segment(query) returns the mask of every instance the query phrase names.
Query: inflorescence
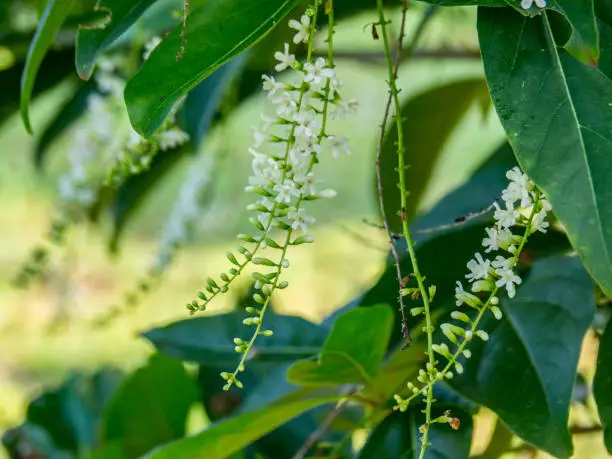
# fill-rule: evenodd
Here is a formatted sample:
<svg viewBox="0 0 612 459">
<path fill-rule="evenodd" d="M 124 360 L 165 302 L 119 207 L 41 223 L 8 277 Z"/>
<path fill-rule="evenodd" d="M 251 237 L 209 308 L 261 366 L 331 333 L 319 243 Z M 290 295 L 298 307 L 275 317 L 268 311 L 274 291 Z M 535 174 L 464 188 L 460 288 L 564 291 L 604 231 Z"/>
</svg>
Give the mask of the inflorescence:
<svg viewBox="0 0 612 459">
<path fill-rule="evenodd" d="M 503 315 L 498 294 L 504 289 L 509 298 L 513 298 L 521 279 L 516 270 L 520 255 L 529 236 L 536 232 L 546 232 L 549 227 L 547 216 L 551 209 L 550 203 L 519 168 L 515 167 L 506 173 L 510 183 L 500 196 L 504 206 L 495 205 L 494 225 L 486 230 L 486 236 L 482 241 L 485 255 L 478 253 L 466 264 L 469 272 L 465 277 L 470 285 L 467 289 L 458 280 L 455 291 L 456 307 L 466 306 L 473 311 L 467 313 L 459 310 L 451 312 L 451 317 L 454 322 L 444 323 L 439 328 L 449 343 L 434 344 L 432 348 L 435 354 L 445 362 L 442 366 L 436 358 L 433 365 L 430 360 L 424 369 L 420 370 L 416 382 L 410 382 L 406 385 L 411 394 L 406 397 L 395 395 L 396 404 L 395 409 L 406 411 L 410 401 L 420 395 L 431 397 L 434 384 L 438 381 L 452 378 L 454 374 L 462 374 L 464 370 L 462 360 L 471 358 L 471 351 L 467 348 L 470 341 L 475 337 L 487 342 L 489 334 L 480 327 L 484 314 L 489 310 L 497 320 L 501 320 Z M 424 313 L 423 307 L 411 309 L 411 315 L 417 316 Z M 522 234 L 514 234 L 513 228 L 521 228 Z M 488 296 L 486 300 L 481 299 L 482 295 Z M 491 254 L 490 258 L 486 258 L 486 254 Z"/>
<path fill-rule="evenodd" d="M 274 331 L 262 329 L 263 319 L 273 293 L 288 286 L 287 281 L 281 279 L 283 271 L 290 265 L 287 255 L 288 247 L 313 242 L 313 238 L 307 234 L 308 228 L 315 220 L 304 206 L 306 202 L 335 196 L 335 190 L 319 188 L 314 168 L 321 157 L 328 153 L 334 156 L 350 152 L 346 138 L 328 133 L 328 120 L 354 113 L 357 107 L 356 100 L 344 100 L 339 93 L 342 84 L 336 74 L 330 51 L 328 59 L 312 59 L 317 9 L 317 3 L 299 21 L 291 20 L 288 25 L 297 31 L 293 39 L 294 44 L 308 43 L 308 53 L 304 62 L 300 62 L 291 52 L 289 43 L 285 43 L 283 49 L 275 53 L 276 72 L 290 74 L 279 79 L 270 75 L 262 75 L 265 98 L 275 106 L 275 117 L 261 113 L 262 124 L 252 130 L 253 144 L 249 151 L 252 157 L 252 174 L 245 190 L 258 198 L 246 208 L 253 213 L 250 221 L 254 229 L 253 234 L 242 234 L 237 237 L 246 244 L 238 246 L 237 253 L 231 252 L 226 255 L 233 266 L 216 281 L 209 277 L 205 291 L 199 293 L 199 300 L 186 305 L 192 313 L 205 310 L 208 304 L 220 294 L 227 292 L 231 283 L 240 276 L 248 265 L 255 265 L 256 271 L 252 274 L 255 284 L 254 300 L 261 306 L 246 308 L 250 316 L 244 319 L 243 324 L 256 328 L 249 341 L 235 337 L 236 351 L 243 355 L 234 373 L 222 373 L 227 391 L 232 385 L 243 386 L 236 376 L 244 370 L 244 364 L 258 335 L 270 336 Z M 261 256 L 260 251 L 266 248 L 276 249 L 280 254 L 274 259 Z M 330 24 L 330 38 L 334 26 Z M 328 39 L 330 48 L 332 40 Z"/>
</svg>

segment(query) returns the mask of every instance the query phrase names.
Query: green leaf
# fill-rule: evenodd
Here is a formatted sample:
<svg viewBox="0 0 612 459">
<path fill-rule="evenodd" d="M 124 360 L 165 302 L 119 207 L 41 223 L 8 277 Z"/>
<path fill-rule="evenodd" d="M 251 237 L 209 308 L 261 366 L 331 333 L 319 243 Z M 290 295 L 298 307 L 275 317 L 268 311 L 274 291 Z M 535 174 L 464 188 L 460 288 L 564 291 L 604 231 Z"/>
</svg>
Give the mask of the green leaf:
<svg viewBox="0 0 612 459">
<path fill-rule="evenodd" d="M 250 330 L 242 324 L 244 313 L 234 313 L 194 318 L 173 323 L 165 327 L 156 328 L 144 333 L 143 336 L 153 343 L 158 350 L 179 359 L 210 365 L 222 365 L 227 366 L 236 365 L 237 355 L 234 349 L 233 338 L 238 337 L 245 339 Z M 265 327 L 274 331 L 273 336 L 262 339 L 257 343 L 257 352 L 251 360 L 251 364 L 262 362 L 285 362 L 311 356 L 317 353 L 325 338 L 325 330 L 320 327 L 301 318 L 273 314 L 265 318 Z"/>
<path fill-rule="evenodd" d="M 233 59 L 229 62 L 218 69 L 188 93 L 181 114 L 184 129 L 189 135 L 195 146 L 196 150 L 206 137 L 213 123 L 214 118 L 224 97 L 236 76 L 243 68 L 246 62 L 245 54 Z"/>
<path fill-rule="evenodd" d="M 418 212 L 421 198 L 430 180 L 434 168 L 456 128 L 476 101 L 489 98 L 484 80 L 478 78 L 452 83 L 426 91 L 405 102 L 401 112 L 405 144 L 404 156 L 405 164 L 409 165 L 405 173 L 408 194 L 407 199 L 407 219 L 412 220 Z M 397 168 L 397 131 L 394 123 L 388 129 L 384 142 L 381 158 L 381 171 L 385 211 L 391 227 L 394 231 L 401 231 L 401 221 L 398 211 L 401 207 L 399 190 L 397 185 L 399 182 Z"/>
<path fill-rule="evenodd" d="M 564 46 L 568 52 L 581 61 L 592 65 L 596 65 L 600 55 L 597 22 L 595 17 L 594 4 L 594 0 L 552 0 L 547 7 L 562 14 L 569 22 L 572 28 L 572 33 L 568 41 Z"/>
<path fill-rule="evenodd" d="M 20 106 L 23 123 L 28 132 L 32 133 L 32 129 L 29 116 L 29 107 L 36 78 L 37 73 L 45 55 L 53 43 L 55 37 L 65 19 L 71 11 L 74 0 L 51 0 L 47 5 L 43 15 L 38 24 L 36 32 L 29 48 L 25 67 L 22 75 L 21 84 Z"/>
<path fill-rule="evenodd" d="M 596 402 L 599 415 L 604 428 L 604 440 L 608 452 L 612 453 L 612 320 L 609 320 L 602 338 L 599 345 L 596 373 L 593 382 L 593 393 Z"/>
<path fill-rule="evenodd" d="M 471 343 L 472 358 L 463 362 L 465 373 L 450 380 L 450 385 L 462 395 L 493 410 L 513 432 L 524 440 L 558 458 L 568 458 L 572 453 L 571 437 L 567 427 L 569 411 L 576 374 L 576 369 L 583 337 L 593 318 L 594 300 L 592 283 L 577 257 L 553 257 L 536 262 L 524 283 L 518 289 L 516 297 L 510 300 L 503 300 L 504 319 L 500 322 L 488 316 L 483 326 L 491 338 L 486 342 L 476 339 Z"/>
<path fill-rule="evenodd" d="M 45 128 L 37 142 L 34 153 L 34 160 L 36 167 L 41 168 L 47 152 L 51 144 L 85 112 L 89 95 L 95 90 L 95 86 L 91 84 L 84 84 L 77 90 L 71 98 L 67 101 L 54 118 Z"/>
<path fill-rule="evenodd" d="M 546 13 L 534 19 L 520 17 L 507 9 L 479 9 L 478 28 L 486 75 L 494 103 L 510 142 L 522 167 L 550 199 L 556 215 L 566 228 L 570 240 L 591 274 L 608 294 L 612 294 L 612 182 L 608 179 L 612 172 L 612 113 L 608 104 L 612 97 L 612 82 L 600 70 L 586 66 L 555 46 Z"/>
<path fill-rule="evenodd" d="M 71 377 L 56 389 L 49 390 L 34 399 L 27 408 L 27 421 L 44 429 L 58 448 L 66 451 L 81 452 L 90 451 L 95 447 L 96 433 L 104 407 L 118 386 L 122 374 L 114 370 L 106 369 L 90 377 L 75 375 Z"/>
<path fill-rule="evenodd" d="M 425 407 L 415 404 L 411 409 L 403 413 L 394 411 L 388 416 L 372 431 L 357 459 L 418 459 L 420 451 L 419 427 L 425 423 L 424 414 L 420 411 Z M 453 459 L 468 458 L 472 439 L 473 423 L 471 414 L 453 407 L 450 414 L 460 420 L 459 430 L 455 431 L 447 424 L 434 424 L 430 427 L 429 438 L 431 445 L 427 448 L 424 459 Z M 431 411 L 434 418 L 442 415 L 449 406 L 441 402 Z"/>
<path fill-rule="evenodd" d="M 386 304 L 367 308 L 357 308 L 338 317 L 322 349 L 318 361 L 303 361 L 295 363 L 287 372 L 288 379 L 295 384 L 306 385 L 333 385 L 351 382 L 371 383 L 374 377 L 378 374 L 381 362 L 386 352 L 393 325 L 393 312 Z"/>
<path fill-rule="evenodd" d="M 189 15 L 185 34 L 186 50 L 177 63 L 177 54 L 181 48 L 180 28 L 171 33 L 154 51 L 139 71 L 128 83 L 125 90 L 125 98 L 131 122 L 135 129 L 147 138 L 159 127 L 175 103 L 192 88 L 223 64 L 247 49 L 263 37 L 296 5 L 298 0 L 215 0 L 206 2 L 196 1 L 192 2 L 192 10 Z"/>
<path fill-rule="evenodd" d="M 237 452 L 254 441 L 303 412 L 324 404 L 336 401 L 338 397 L 325 397 L 298 401 L 281 405 L 273 405 L 260 410 L 242 415 L 214 425 L 200 433 L 180 440 L 155 450 L 142 459 L 176 459 L 189 458 L 224 459 L 233 453 Z"/>
<path fill-rule="evenodd" d="M 110 22 L 103 29 L 93 28 L 83 28 L 79 29 L 76 39 L 76 50 L 75 59 L 77 71 L 79 75 L 82 79 L 88 80 L 92 75 L 97 57 L 138 19 L 141 15 L 155 0 L 98 0 L 94 11 L 106 12 L 110 17 Z"/>
<path fill-rule="evenodd" d="M 157 353 L 149 359 L 147 365 L 137 370 L 125 381 L 109 404 L 105 416 L 103 430 L 103 438 L 108 445 L 119 441 L 123 446 L 123 458 L 133 458 L 145 453 L 155 446 L 183 437 L 185 433 L 185 426 L 190 409 L 197 398 L 195 385 L 182 363 Z"/>
</svg>

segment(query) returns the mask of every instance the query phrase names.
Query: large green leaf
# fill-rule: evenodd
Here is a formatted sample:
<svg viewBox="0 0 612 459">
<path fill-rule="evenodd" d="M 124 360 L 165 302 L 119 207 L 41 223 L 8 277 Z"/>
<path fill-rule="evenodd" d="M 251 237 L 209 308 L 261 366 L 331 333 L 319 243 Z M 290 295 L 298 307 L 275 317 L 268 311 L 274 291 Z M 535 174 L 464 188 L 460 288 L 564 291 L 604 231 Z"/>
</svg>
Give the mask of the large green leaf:
<svg viewBox="0 0 612 459">
<path fill-rule="evenodd" d="M 38 71 L 45 55 L 52 45 L 56 35 L 60 29 L 64 21 L 71 11 L 74 0 L 51 0 L 47 5 L 43 15 L 40 20 L 34 37 L 30 45 L 26 62 L 22 75 L 20 101 L 21 113 L 23 122 L 27 130 L 31 133 L 32 129 L 29 116 L 29 107 L 34 85 Z"/>
<path fill-rule="evenodd" d="M 96 445 L 96 434 L 104 408 L 115 391 L 122 376 L 120 372 L 106 368 L 88 378 L 82 375 L 74 375 L 57 388 L 49 390 L 34 399 L 27 408 L 27 421 L 44 429 L 57 447 L 62 450 L 82 453 L 92 450 Z"/>
<path fill-rule="evenodd" d="M 161 351 L 178 359 L 210 365 L 234 365 L 237 360 L 233 338 L 242 337 L 249 331 L 242 323 L 245 314 L 237 312 L 189 319 L 173 323 L 165 327 L 152 329 L 143 335 Z M 255 352 L 251 360 L 251 364 L 259 362 L 287 362 L 314 355 L 319 351 L 326 335 L 325 329 L 298 317 L 271 314 L 266 320 L 266 327 L 274 330 L 274 335 L 258 341 Z"/>
<path fill-rule="evenodd" d="M 334 402 L 338 398 L 332 397 L 310 399 L 279 405 L 275 405 L 253 412 L 242 415 L 214 425 L 200 433 L 177 441 L 157 449 L 144 457 L 147 459 L 224 459 L 234 453 L 239 451 L 252 442 L 303 412 L 324 404 Z"/>
<path fill-rule="evenodd" d="M 155 0 L 98 0 L 95 9 L 104 12 L 110 16 L 110 22 L 104 28 L 82 28 L 78 30 L 76 41 L 76 49 L 75 60 L 77 71 L 82 79 L 89 79 L 94 70 L 96 58 L 138 19 L 141 15 Z"/>
<path fill-rule="evenodd" d="M 363 448 L 359 454 L 358 459 L 418 459 L 420 451 L 420 434 L 418 430 L 425 420 L 422 412 L 423 406 L 415 404 L 409 411 L 402 413 L 395 411 L 384 419 L 372 432 Z M 469 455 L 472 438 L 473 423 L 471 414 L 457 408 L 453 407 L 450 414 L 460 420 L 459 429 L 455 431 L 447 424 L 434 424 L 430 427 L 429 438 L 430 446 L 426 449 L 425 459 L 466 459 Z M 441 416 L 449 406 L 440 402 L 431 412 L 434 417 Z"/>
<path fill-rule="evenodd" d="M 393 312 L 386 304 L 367 308 L 360 308 L 354 309 L 338 317 L 321 351 L 318 361 L 311 360 L 297 362 L 287 372 L 288 379 L 295 384 L 306 385 L 334 385 L 353 382 L 366 383 L 371 383 L 379 371 L 380 365 L 386 352 L 393 325 Z"/>
<path fill-rule="evenodd" d="M 609 320 L 599 346 L 596 374 L 593 383 L 593 393 L 596 401 L 600 419 L 604 427 L 604 440 L 608 452 L 612 453 L 612 320 Z"/>
<path fill-rule="evenodd" d="M 196 149 L 201 145 L 210 130 L 221 103 L 229 88 L 236 76 L 243 68 L 246 61 L 246 55 L 240 55 L 218 69 L 207 78 L 190 91 L 186 97 L 184 106 L 181 112 L 182 124 L 184 129 L 189 135 Z"/>
<path fill-rule="evenodd" d="M 105 416 L 103 430 L 103 438 L 107 445 L 122 444 L 123 458 L 130 459 L 145 453 L 155 446 L 180 438 L 184 436 L 187 418 L 191 408 L 197 397 L 195 385 L 182 363 L 157 353 L 149 359 L 147 365 L 137 370 L 125 381 L 109 404 Z"/>
<path fill-rule="evenodd" d="M 532 19 L 521 17 L 506 9 L 480 9 L 478 27 L 486 74 L 494 103 L 521 166 L 550 199 L 556 215 L 566 228 L 570 240 L 591 274 L 608 294 L 612 294 L 612 182 L 608 179 L 612 173 L 612 113 L 608 104 L 612 97 L 612 82 L 598 69 L 586 66 L 555 46 L 546 13 Z"/>
<path fill-rule="evenodd" d="M 491 336 L 487 343 L 477 339 L 471 343 L 472 358 L 464 363 L 465 373 L 452 379 L 449 383 L 462 395 L 495 411 L 516 435 L 557 457 L 566 458 L 572 454 L 571 438 L 567 427 L 569 411 L 576 374 L 576 369 L 583 337 L 593 318 L 594 302 L 592 282 L 577 258 L 560 256 L 541 260 L 534 264 L 528 277 L 512 300 L 503 300 L 504 320 L 498 321 L 489 316 L 483 326 Z"/>
<path fill-rule="evenodd" d="M 485 82 L 479 78 L 450 83 L 427 91 L 405 102 L 402 108 L 401 116 L 403 120 L 404 146 L 404 162 L 409 166 L 405 172 L 407 188 L 407 214 L 410 221 L 417 215 L 421 198 L 425 191 L 435 166 L 451 136 L 474 102 L 489 99 Z M 401 208 L 398 186 L 397 157 L 397 130 L 393 123 L 386 134 L 381 156 L 381 171 L 385 211 L 391 227 L 395 231 L 401 231 L 401 221 L 397 211 Z"/>
<path fill-rule="evenodd" d="M 221 0 L 203 1 L 193 1 L 185 35 L 186 49 L 178 63 L 177 54 L 181 48 L 180 29 L 175 30 L 157 47 L 136 75 L 128 82 L 125 92 L 125 98 L 131 122 L 135 129 L 145 136 L 150 136 L 161 124 L 175 103 L 192 88 L 223 64 L 247 49 L 263 37 L 296 5 L 298 0 Z"/>
</svg>

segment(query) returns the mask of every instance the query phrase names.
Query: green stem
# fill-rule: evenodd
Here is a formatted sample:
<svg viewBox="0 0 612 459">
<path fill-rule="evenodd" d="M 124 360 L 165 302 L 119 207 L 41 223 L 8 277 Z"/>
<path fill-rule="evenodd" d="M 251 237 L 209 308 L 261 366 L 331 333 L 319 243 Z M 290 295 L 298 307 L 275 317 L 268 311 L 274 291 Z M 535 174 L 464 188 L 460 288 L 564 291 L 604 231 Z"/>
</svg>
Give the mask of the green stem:
<svg viewBox="0 0 612 459">
<path fill-rule="evenodd" d="M 397 169 L 399 181 L 402 229 L 415 276 L 423 303 L 426 322 L 427 346 L 428 361 L 431 366 L 435 368 L 435 359 L 433 351 L 433 327 L 430 309 L 430 298 L 424 283 L 424 279 L 419 269 L 417 257 L 414 248 L 414 243 L 411 237 L 407 217 L 407 194 L 405 174 L 406 167 L 404 157 L 405 150 L 403 126 L 401 115 L 401 109 L 395 71 L 391 53 L 386 21 L 382 0 L 377 0 L 377 5 L 384 47 L 384 52 L 387 63 L 389 82 L 388 80 L 389 89 L 392 95 L 394 110 L 394 116 L 398 138 L 397 147 L 398 164 Z M 420 459 L 422 459 L 426 448 L 429 428 L 431 421 L 431 406 L 433 402 L 432 390 L 428 390 L 426 395 L 427 401 L 425 413 L 426 417 L 425 430 L 423 435 Z"/>
</svg>

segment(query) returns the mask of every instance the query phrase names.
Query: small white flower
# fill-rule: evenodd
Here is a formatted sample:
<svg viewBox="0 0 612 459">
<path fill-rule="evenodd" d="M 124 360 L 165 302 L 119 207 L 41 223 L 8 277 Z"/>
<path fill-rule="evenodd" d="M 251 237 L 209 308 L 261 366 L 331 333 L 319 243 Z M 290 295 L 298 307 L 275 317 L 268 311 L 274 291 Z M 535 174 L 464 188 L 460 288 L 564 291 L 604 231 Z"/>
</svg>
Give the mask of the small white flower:
<svg viewBox="0 0 612 459">
<path fill-rule="evenodd" d="M 298 211 L 293 211 L 288 214 L 287 217 L 291 222 L 291 225 L 294 230 L 300 229 L 302 232 L 306 233 L 308 230 L 307 224 L 311 224 L 315 222 L 315 218 L 306 214 L 306 212 L 302 207 L 296 210 Z"/>
<path fill-rule="evenodd" d="M 336 158 L 342 153 L 349 154 L 352 152 L 348 144 L 348 139 L 346 136 L 342 136 L 338 137 L 329 135 L 327 138 L 327 140 L 331 149 L 332 155 Z"/>
<path fill-rule="evenodd" d="M 296 113 L 293 117 L 293 120 L 297 123 L 294 133 L 295 137 L 304 137 L 309 138 L 318 136 L 320 130 L 322 126 L 322 120 L 319 118 L 314 110 L 307 110 L 309 111 Z"/>
<path fill-rule="evenodd" d="M 254 148 L 258 148 L 268 140 L 268 134 L 252 127 L 251 131 L 254 141 Z"/>
<path fill-rule="evenodd" d="M 333 69 L 326 67 L 326 63 L 325 59 L 320 57 L 316 60 L 314 64 L 308 63 L 304 64 L 304 69 L 306 72 L 304 76 L 304 81 L 313 84 L 321 84 L 325 82 L 325 80 L 334 77 L 335 73 Z"/>
<path fill-rule="evenodd" d="M 481 303 L 480 299 L 474 295 L 464 290 L 460 281 L 456 281 L 457 287 L 456 285 L 455 291 L 456 305 L 460 307 L 463 303 L 473 307 L 478 307 Z"/>
<path fill-rule="evenodd" d="M 274 101 L 277 106 L 277 115 L 289 118 L 293 117 L 297 110 L 297 104 L 293 95 L 289 92 L 284 92 Z"/>
<path fill-rule="evenodd" d="M 492 265 L 494 268 L 511 269 L 514 265 L 514 260 L 512 257 L 508 258 L 504 258 L 503 256 L 495 256 L 497 257 L 493 260 Z"/>
<path fill-rule="evenodd" d="M 521 3 L 521 7 L 525 10 L 529 10 L 532 6 L 534 3 L 540 8 L 545 8 L 546 6 L 546 0 L 522 0 Z"/>
<path fill-rule="evenodd" d="M 520 277 L 516 275 L 512 269 L 505 266 L 501 266 L 494 271 L 500 278 L 496 282 L 496 286 L 501 287 L 505 287 L 510 298 L 514 298 L 516 291 L 515 286 L 521 283 L 522 281 Z"/>
<path fill-rule="evenodd" d="M 174 127 L 156 134 L 157 140 L 158 138 L 160 148 L 162 151 L 179 146 L 189 141 L 189 135 L 176 127 Z"/>
<path fill-rule="evenodd" d="M 274 190 L 279 194 L 275 197 L 276 202 L 290 204 L 293 197 L 299 197 L 300 193 L 297 189 L 295 182 L 289 179 L 285 179 L 283 183 L 275 185 Z"/>
<path fill-rule="evenodd" d="M 293 43 L 297 44 L 301 42 L 307 43 L 309 41 L 310 31 L 310 17 L 305 14 L 301 17 L 299 22 L 294 19 L 290 20 L 288 24 L 290 28 L 297 30 L 297 32 L 293 38 Z"/>
<path fill-rule="evenodd" d="M 520 213 L 516 210 L 511 202 L 506 202 L 506 209 L 502 209 L 496 202 L 494 203 L 495 209 L 494 218 L 497 222 L 498 225 L 502 228 L 508 228 L 515 225 L 520 217 Z"/>
<path fill-rule="evenodd" d="M 335 104 L 336 110 L 330 113 L 330 117 L 333 119 L 338 118 L 340 119 L 357 114 L 359 104 L 356 99 L 351 99 L 347 100 L 341 100 Z"/>
<path fill-rule="evenodd" d="M 489 275 L 489 269 L 492 261 L 483 259 L 480 253 L 475 253 L 475 259 L 470 260 L 467 264 L 468 269 L 472 272 L 466 275 L 467 280 L 474 281 L 480 279 L 486 279 Z"/>
<path fill-rule="evenodd" d="M 546 211 L 542 210 L 535 215 L 532 221 L 532 228 L 545 234 L 550 225 L 548 221 L 546 221 L 547 213 Z"/>
<path fill-rule="evenodd" d="M 294 64 L 296 60 L 295 55 L 289 53 L 289 44 L 285 42 L 284 47 L 284 52 L 277 51 L 274 55 L 275 59 L 280 62 L 275 66 L 275 71 L 280 72 L 290 67 Z"/>
<path fill-rule="evenodd" d="M 273 98 L 277 92 L 284 89 L 286 85 L 280 82 L 277 82 L 274 77 L 263 74 L 262 77 L 263 82 L 262 85 L 264 91 L 266 91 L 269 98 Z"/>
<path fill-rule="evenodd" d="M 487 253 L 504 247 L 511 239 L 513 235 L 509 230 L 503 229 L 498 229 L 494 228 L 485 228 L 488 237 L 483 238 L 482 244 L 485 249 Z"/>
</svg>

